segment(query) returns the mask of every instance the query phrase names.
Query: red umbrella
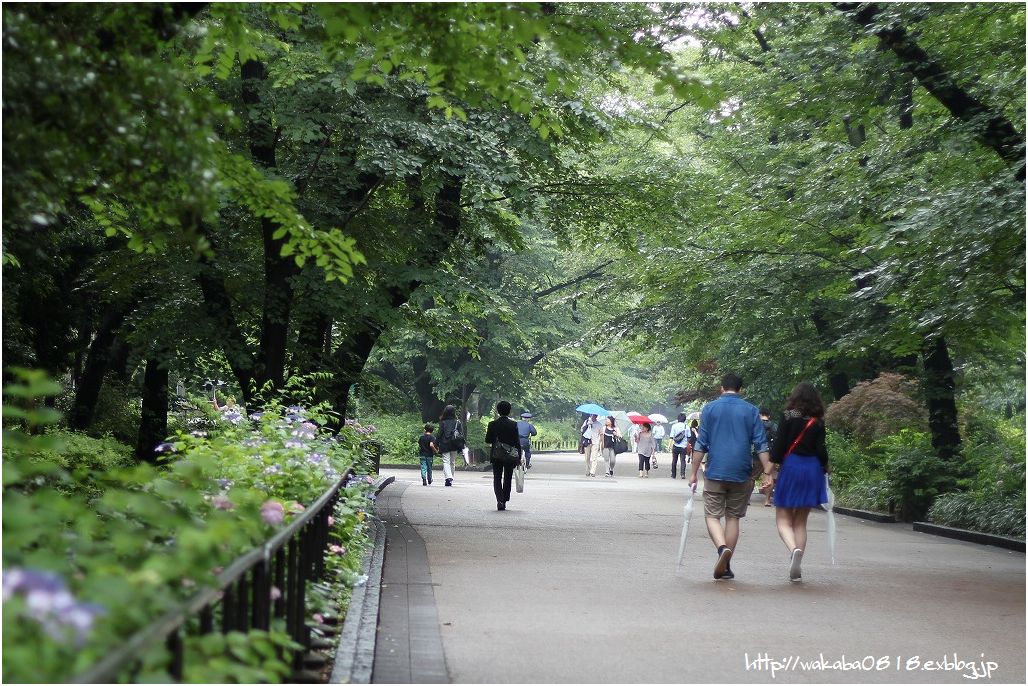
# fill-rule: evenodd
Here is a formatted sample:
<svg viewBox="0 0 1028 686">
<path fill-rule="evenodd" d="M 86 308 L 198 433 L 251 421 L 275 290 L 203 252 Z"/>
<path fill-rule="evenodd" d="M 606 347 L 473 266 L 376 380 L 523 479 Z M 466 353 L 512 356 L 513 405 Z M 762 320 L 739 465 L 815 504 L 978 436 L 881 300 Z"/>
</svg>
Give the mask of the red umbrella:
<svg viewBox="0 0 1028 686">
<path fill-rule="evenodd" d="M 646 415 L 630 414 L 628 417 L 632 423 L 641 425 L 644 424 L 651 424 L 655 423 Z"/>
</svg>

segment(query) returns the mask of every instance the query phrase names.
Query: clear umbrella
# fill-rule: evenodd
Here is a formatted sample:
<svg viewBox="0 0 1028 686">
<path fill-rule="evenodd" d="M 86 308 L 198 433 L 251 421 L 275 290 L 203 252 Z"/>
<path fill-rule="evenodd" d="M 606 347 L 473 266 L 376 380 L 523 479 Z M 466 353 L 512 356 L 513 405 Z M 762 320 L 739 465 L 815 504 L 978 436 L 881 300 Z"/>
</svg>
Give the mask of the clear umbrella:
<svg viewBox="0 0 1028 686">
<path fill-rule="evenodd" d="M 825 476 L 828 501 L 827 506 L 827 528 L 832 565 L 835 564 L 836 533 L 836 522 L 834 512 L 835 496 L 831 489 L 828 475 Z"/>
<path fill-rule="evenodd" d="M 689 528 L 690 521 L 694 506 L 694 500 L 696 491 L 696 487 L 694 484 L 689 497 L 683 509 L 684 517 L 678 552 L 678 565 L 681 566 L 683 558 L 685 546 Z"/>
</svg>

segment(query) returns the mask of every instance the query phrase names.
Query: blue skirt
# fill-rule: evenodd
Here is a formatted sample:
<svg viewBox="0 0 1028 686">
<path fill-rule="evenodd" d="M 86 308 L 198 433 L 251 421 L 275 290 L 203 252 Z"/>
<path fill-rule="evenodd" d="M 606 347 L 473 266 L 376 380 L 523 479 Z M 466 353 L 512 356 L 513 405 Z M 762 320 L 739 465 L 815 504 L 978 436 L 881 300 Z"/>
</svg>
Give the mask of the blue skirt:
<svg viewBox="0 0 1028 686">
<path fill-rule="evenodd" d="M 796 508 L 812 508 L 828 502 L 825 473 L 817 457 L 790 453 L 783 460 L 774 491 L 774 503 L 777 507 Z"/>
</svg>

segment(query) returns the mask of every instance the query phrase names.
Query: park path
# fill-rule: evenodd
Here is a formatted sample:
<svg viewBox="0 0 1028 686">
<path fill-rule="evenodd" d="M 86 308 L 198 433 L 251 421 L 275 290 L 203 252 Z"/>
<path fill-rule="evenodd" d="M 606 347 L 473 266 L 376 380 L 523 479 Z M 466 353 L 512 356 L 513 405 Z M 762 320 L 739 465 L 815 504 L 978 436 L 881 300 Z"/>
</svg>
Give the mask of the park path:
<svg viewBox="0 0 1028 686">
<path fill-rule="evenodd" d="M 456 683 L 779 682 L 964 683 L 972 668 L 946 669 L 953 660 L 995 663 L 991 683 L 1025 683 L 1025 555 L 1020 553 L 916 533 L 907 525 L 873 523 L 839 515 L 837 565 L 829 564 L 823 513 L 813 513 L 802 584 L 787 581 L 787 555 L 775 532 L 772 508 L 761 507 L 761 495 L 754 495 L 733 565 L 735 581 L 712 581 L 713 549 L 706 536 L 698 500 L 682 570 L 674 568 L 686 487 L 684 480 L 671 481 L 667 462 L 643 480 L 625 458 L 616 478 L 586 478 L 578 454 L 535 456 L 524 494 L 514 494 L 507 512 L 496 512 L 490 473 L 460 472 L 452 488 L 421 486 L 417 470 L 385 470 L 398 480 L 383 492 L 400 523 L 387 528 L 394 544 L 402 530 L 404 547 L 422 546 L 427 555 L 410 582 L 431 580 L 431 594 L 393 594 L 411 600 L 404 618 L 430 617 L 438 623 L 448 680 Z M 395 612 L 380 614 L 380 637 L 403 633 Z M 420 678 L 417 663 L 411 666 L 411 681 L 441 681 L 436 659 Z M 823 656 L 827 664 L 844 659 L 850 671 L 827 671 L 807 663 Z M 870 655 L 877 670 L 852 668 Z M 376 658 L 376 673 L 382 677 L 391 671 Z M 764 655 L 784 665 L 772 673 Z M 387 547 L 385 577 L 390 577 L 390 555 Z"/>
</svg>

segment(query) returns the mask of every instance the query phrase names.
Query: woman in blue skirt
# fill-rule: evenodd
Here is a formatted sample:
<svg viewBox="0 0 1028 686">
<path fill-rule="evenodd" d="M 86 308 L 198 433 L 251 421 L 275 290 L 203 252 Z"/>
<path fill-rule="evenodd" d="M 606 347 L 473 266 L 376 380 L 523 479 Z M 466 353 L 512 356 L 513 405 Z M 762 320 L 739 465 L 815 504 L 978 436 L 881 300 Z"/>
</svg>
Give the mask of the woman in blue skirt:
<svg viewBox="0 0 1028 686">
<path fill-rule="evenodd" d="M 802 556 L 807 544 L 807 520 L 810 509 L 828 501 L 825 475 L 828 471 L 828 458 L 825 440 L 824 407 L 820 396 L 812 384 L 801 381 L 787 399 L 772 452 L 772 462 L 781 465 L 775 485 L 776 518 L 778 531 L 791 556 L 789 574 L 791 581 L 800 581 Z"/>
</svg>

